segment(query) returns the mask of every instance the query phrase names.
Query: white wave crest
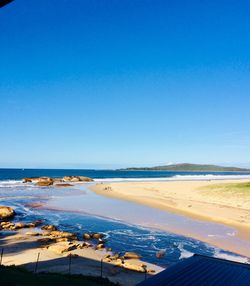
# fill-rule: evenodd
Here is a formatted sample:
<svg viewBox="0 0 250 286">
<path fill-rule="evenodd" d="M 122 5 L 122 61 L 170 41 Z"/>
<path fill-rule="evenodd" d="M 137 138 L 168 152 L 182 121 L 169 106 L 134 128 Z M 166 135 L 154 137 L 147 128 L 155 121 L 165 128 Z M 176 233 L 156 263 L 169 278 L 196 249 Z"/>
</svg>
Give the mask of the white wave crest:
<svg viewBox="0 0 250 286">
<path fill-rule="evenodd" d="M 216 180 L 222 180 L 239 179 L 250 179 L 250 174 L 242 175 L 232 174 L 234 175 L 228 175 L 210 174 L 206 174 L 204 175 L 176 175 L 173 177 L 172 178 L 180 180 Z"/>
<path fill-rule="evenodd" d="M 181 253 L 179 259 L 180 260 L 185 258 L 189 258 L 189 257 L 193 256 L 194 253 L 189 251 L 185 249 L 184 248 L 183 244 L 181 243 L 179 243 L 177 247 L 180 251 Z"/>
<path fill-rule="evenodd" d="M 0 187 L 13 187 L 23 185 L 22 180 L 2 180 L 4 181 L 0 181 Z"/>
<path fill-rule="evenodd" d="M 123 182 L 125 181 L 132 182 L 159 181 L 188 181 L 205 180 L 203 181 L 210 180 L 229 180 L 234 179 L 232 180 L 243 179 L 250 179 L 250 174 L 242 175 L 236 175 L 238 174 L 230 175 L 209 174 L 203 175 L 178 175 L 180 174 L 170 177 L 164 177 L 144 178 L 102 178 L 94 179 L 95 182 Z"/>
</svg>

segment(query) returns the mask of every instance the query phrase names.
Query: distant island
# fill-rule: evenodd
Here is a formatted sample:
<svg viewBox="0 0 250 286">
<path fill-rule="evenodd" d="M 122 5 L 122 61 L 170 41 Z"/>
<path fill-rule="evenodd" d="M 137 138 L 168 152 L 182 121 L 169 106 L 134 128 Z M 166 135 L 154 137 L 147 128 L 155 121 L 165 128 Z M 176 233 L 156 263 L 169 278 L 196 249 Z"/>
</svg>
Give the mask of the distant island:
<svg viewBox="0 0 250 286">
<path fill-rule="evenodd" d="M 182 164 L 175 164 L 159 166 L 151 167 L 132 167 L 123 169 L 119 169 L 119 170 L 128 171 L 152 171 L 176 171 L 205 172 L 250 172 L 250 169 L 235 167 L 227 167 L 214 165 L 200 164 L 180 163 Z"/>
</svg>

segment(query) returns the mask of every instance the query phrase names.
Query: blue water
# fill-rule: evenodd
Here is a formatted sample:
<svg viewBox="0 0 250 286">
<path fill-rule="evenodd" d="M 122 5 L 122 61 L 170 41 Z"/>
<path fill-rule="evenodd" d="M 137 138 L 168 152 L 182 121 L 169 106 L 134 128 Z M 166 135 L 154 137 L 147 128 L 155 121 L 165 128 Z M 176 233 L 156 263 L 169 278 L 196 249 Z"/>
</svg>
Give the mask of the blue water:
<svg viewBox="0 0 250 286">
<path fill-rule="evenodd" d="M 144 206 L 137 206 L 129 203 L 115 202 L 110 199 L 89 195 L 84 188 L 77 184 L 73 187 L 67 188 L 58 188 L 54 187 L 44 188 L 38 187 L 31 184 L 23 184 L 20 180 L 25 177 L 37 177 L 41 176 L 60 177 L 67 175 L 79 175 L 88 176 L 97 179 L 106 179 L 110 180 L 121 179 L 143 179 L 147 178 L 156 179 L 204 178 L 206 179 L 219 176 L 225 178 L 249 176 L 250 173 L 234 173 L 230 172 L 216 173 L 150 171 L 124 171 L 102 170 L 63 170 L 59 169 L 55 170 L 49 169 L 0 169 L 0 204 L 14 207 L 17 212 L 16 220 L 31 222 L 36 219 L 44 219 L 46 223 L 56 224 L 63 230 L 75 232 L 81 237 L 83 233 L 89 231 L 105 233 L 107 247 L 112 248 L 114 252 L 134 251 L 142 255 L 143 260 L 165 267 L 176 262 L 180 259 L 190 256 L 194 253 L 198 253 L 211 256 L 220 256 L 241 259 L 237 255 L 209 245 L 200 241 L 172 233 L 157 230 L 139 225 L 136 221 L 126 220 L 126 214 L 124 215 L 124 209 L 139 219 L 142 214 Z M 114 219 L 114 215 L 107 217 L 108 210 L 99 206 L 106 205 L 106 208 L 115 204 L 123 213 L 121 216 L 122 220 Z M 45 203 L 62 207 L 63 210 L 40 209 L 32 208 L 29 204 L 38 202 Z M 164 213 L 158 215 L 157 210 L 151 212 L 152 219 L 161 223 L 165 220 Z M 156 252 L 160 250 L 166 251 L 166 255 L 161 259 L 156 259 Z M 179 218 L 179 223 L 186 223 L 183 218 Z M 167 218 L 175 220 L 174 215 L 167 216 Z M 99 213 L 94 209 L 97 206 Z M 94 204 L 97 199 L 99 204 Z M 82 211 L 78 211 L 78 206 Z M 111 210 L 115 212 L 115 208 Z"/>
<path fill-rule="evenodd" d="M 228 176 L 226 177 L 235 176 L 244 176 L 249 175 L 250 177 L 250 172 L 184 172 L 162 171 L 130 171 L 108 170 L 92 170 L 84 169 L 86 170 L 74 169 L 13 169 L 0 169 L 0 180 L 20 180 L 25 177 L 33 177 L 48 176 L 53 178 L 73 175 L 80 176 L 86 176 L 97 179 L 110 178 L 164 178 L 164 177 L 169 178 L 179 176 L 198 176 L 200 177 L 209 175 L 220 176 Z"/>
</svg>

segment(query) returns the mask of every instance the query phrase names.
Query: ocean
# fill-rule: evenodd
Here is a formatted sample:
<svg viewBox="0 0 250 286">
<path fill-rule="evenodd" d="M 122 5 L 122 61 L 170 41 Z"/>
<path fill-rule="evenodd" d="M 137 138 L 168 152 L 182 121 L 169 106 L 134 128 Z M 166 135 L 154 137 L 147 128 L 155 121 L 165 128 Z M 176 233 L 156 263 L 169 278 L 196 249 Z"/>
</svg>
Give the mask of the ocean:
<svg viewBox="0 0 250 286">
<path fill-rule="evenodd" d="M 223 178 L 227 179 L 234 178 L 250 178 L 250 172 L 196 172 L 157 171 L 131 171 L 109 170 L 76 169 L 0 169 L 0 180 L 21 180 L 25 177 L 37 177 L 46 176 L 54 178 L 73 175 L 78 176 L 86 176 L 90 177 L 94 179 L 119 180 L 134 180 L 157 179 L 155 180 L 170 179 L 201 179 L 217 178 L 219 179 Z"/>
<path fill-rule="evenodd" d="M 47 223 L 58 225 L 63 230 L 76 232 L 80 238 L 84 232 L 104 232 L 106 241 L 106 245 L 116 252 L 134 251 L 141 254 L 143 260 L 165 267 L 196 253 L 217 257 L 221 257 L 238 261 L 249 262 L 247 258 L 238 255 L 218 248 L 201 241 L 166 231 L 159 230 L 156 224 L 174 224 L 180 227 L 190 227 L 204 235 L 216 236 L 230 240 L 234 239 L 235 234 L 232 229 L 212 224 L 198 222 L 178 215 L 171 214 L 130 203 L 102 197 L 95 194 L 88 189 L 88 184 L 76 184 L 72 187 L 63 188 L 53 187 L 40 187 L 29 184 L 23 184 L 21 180 L 25 177 L 38 177 L 42 176 L 61 177 L 68 175 L 78 175 L 91 177 L 97 181 L 122 181 L 127 180 L 131 181 L 146 180 L 182 180 L 209 179 L 250 178 L 250 173 L 220 172 L 178 172 L 156 171 L 132 171 L 98 170 L 34 169 L 0 169 L 0 204 L 14 207 L 18 214 L 15 220 L 30 222 L 37 219 L 43 219 Z M 155 256 L 158 251 L 165 251 L 165 256 L 159 259 Z M 41 208 L 33 208 L 31 203 L 40 203 L 45 206 Z"/>
</svg>

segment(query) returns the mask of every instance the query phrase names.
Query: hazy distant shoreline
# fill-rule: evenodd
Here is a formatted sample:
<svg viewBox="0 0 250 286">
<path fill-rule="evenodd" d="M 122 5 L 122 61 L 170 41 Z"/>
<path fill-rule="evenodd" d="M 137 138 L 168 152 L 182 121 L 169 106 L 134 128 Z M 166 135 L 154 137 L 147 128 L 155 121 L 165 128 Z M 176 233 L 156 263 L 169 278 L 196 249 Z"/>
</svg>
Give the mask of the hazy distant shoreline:
<svg viewBox="0 0 250 286">
<path fill-rule="evenodd" d="M 250 170 L 250 169 L 245 168 L 220 166 L 217 165 L 201 164 L 179 163 L 181 164 L 175 164 L 165 165 L 150 167 L 133 167 L 121 169 L 118 170 L 127 171 L 167 171 L 188 172 L 249 172 Z"/>
</svg>

